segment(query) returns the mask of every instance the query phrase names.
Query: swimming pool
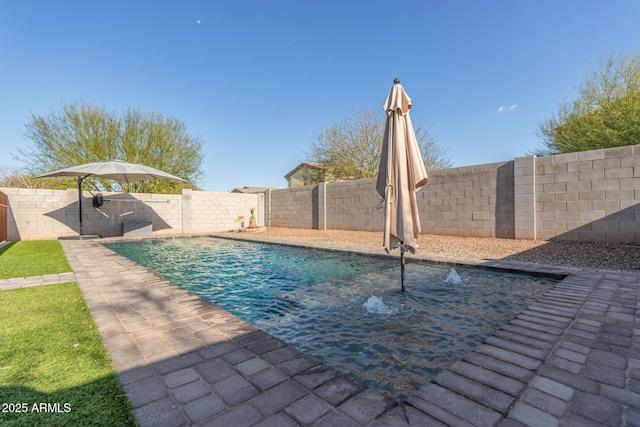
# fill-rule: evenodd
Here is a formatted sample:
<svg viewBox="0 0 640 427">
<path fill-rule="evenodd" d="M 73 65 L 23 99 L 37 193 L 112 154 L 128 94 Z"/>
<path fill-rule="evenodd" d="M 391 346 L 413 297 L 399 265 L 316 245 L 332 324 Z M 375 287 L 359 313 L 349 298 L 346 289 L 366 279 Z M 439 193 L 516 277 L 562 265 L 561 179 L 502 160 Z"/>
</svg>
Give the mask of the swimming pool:
<svg viewBox="0 0 640 427">
<path fill-rule="evenodd" d="M 400 292 L 398 260 L 339 252 L 211 238 L 185 238 L 181 239 L 109 243 L 105 246 L 162 275 L 176 284 L 197 294 L 256 326 L 370 386 L 376 388 L 397 399 L 405 399 L 457 359 L 467 353 L 500 326 L 507 322 L 557 282 L 551 279 L 479 269 L 408 262 L 406 266 L 407 293 Z"/>
</svg>

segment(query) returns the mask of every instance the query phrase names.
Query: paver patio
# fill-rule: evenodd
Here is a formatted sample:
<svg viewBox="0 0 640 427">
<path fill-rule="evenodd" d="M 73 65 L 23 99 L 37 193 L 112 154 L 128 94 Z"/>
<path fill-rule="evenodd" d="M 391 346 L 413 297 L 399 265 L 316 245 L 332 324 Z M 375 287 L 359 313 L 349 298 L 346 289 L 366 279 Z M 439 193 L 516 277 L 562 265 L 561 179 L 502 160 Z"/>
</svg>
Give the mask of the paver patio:
<svg viewBox="0 0 640 427">
<path fill-rule="evenodd" d="M 205 426 L 427 426 L 431 425 L 474 426 L 599 426 L 640 425 L 640 358 L 637 316 L 640 291 L 640 274 L 553 266 L 507 261 L 487 261 L 431 256 L 420 257 L 431 261 L 459 263 L 568 276 L 515 318 L 401 404 L 375 390 L 369 389 L 305 354 L 95 242 L 90 240 L 61 242 L 115 366 L 142 426 L 200 425 Z M 0 290 L 16 284 L 0 281 Z M 374 251 L 352 248 L 366 254 Z"/>
</svg>

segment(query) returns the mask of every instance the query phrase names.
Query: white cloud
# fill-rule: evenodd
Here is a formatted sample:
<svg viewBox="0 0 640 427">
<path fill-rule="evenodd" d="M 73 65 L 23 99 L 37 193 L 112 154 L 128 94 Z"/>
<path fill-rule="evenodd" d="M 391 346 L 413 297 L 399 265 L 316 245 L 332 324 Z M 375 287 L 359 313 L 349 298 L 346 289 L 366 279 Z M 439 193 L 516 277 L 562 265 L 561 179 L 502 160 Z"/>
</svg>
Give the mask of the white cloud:
<svg viewBox="0 0 640 427">
<path fill-rule="evenodd" d="M 514 104 L 508 107 L 504 106 L 500 106 L 498 109 L 499 112 L 511 111 L 517 108 L 518 106 L 518 104 Z"/>
<path fill-rule="evenodd" d="M 201 24 L 201 22 L 199 19 L 197 20 L 196 21 L 197 24 Z"/>
</svg>

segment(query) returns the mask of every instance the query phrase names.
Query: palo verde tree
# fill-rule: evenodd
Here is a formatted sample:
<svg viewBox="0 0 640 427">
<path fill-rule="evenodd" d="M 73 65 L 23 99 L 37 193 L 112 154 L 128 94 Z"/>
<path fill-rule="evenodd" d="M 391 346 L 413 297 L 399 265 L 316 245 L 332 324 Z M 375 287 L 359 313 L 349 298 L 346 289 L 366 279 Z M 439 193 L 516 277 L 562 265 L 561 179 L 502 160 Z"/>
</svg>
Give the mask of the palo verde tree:
<svg viewBox="0 0 640 427">
<path fill-rule="evenodd" d="M 341 120 L 323 128 L 317 133 L 307 155 L 308 160 L 319 164 L 323 167 L 318 176 L 308 177 L 308 181 L 336 180 L 345 179 L 357 179 L 375 177 L 378 172 L 385 122 L 385 113 L 366 110 L 355 110 Z M 421 151 L 427 169 L 447 167 L 451 164 L 445 154 L 445 150 L 436 143 L 424 126 L 420 125 L 414 129 Z"/>
<path fill-rule="evenodd" d="M 613 55 L 600 62 L 599 67 L 588 72 L 579 88 L 579 95 L 576 100 L 561 104 L 558 112 L 539 125 L 539 135 L 541 142 L 538 148 L 530 153 L 538 155 L 547 155 L 621 146 L 640 144 L 640 48 L 635 51 Z"/>
<path fill-rule="evenodd" d="M 60 109 L 47 115 L 32 114 L 31 119 L 25 126 L 24 135 L 30 144 L 25 149 L 19 149 L 17 158 L 26 164 L 25 171 L 32 175 L 39 175 L 56 170 L 85 163 L 113 160 L 121 160 L 153 167 L 185 179 L 188 183 L 171 180 L 148 180 L 126 184 L 110 180 L 87 179 L 84 187 L 100 191 L 175 193 L 184 188 L 194 188 L 203 175 L 202 164 L 203 158 L 202 143 L 187 132 L 185 124 L 174 118 L 155 113 L 143 113 L 138 110 L 130 109 L 120 115 L 108 111 L 102 107 L 86 103 L 82 104 L 61 104 Z M 75 186 L 75 178 L 56 178 L 69 188 Z"/>
<path fill-rule="evenodd" d="M 24 188 L 43 189 L 65 189 L 69 187 L 63 186 L 58 180 L 52 179 L 39 179 L 32 175 L 27 174 L 23 172 L 18 168 L 4 167 L 0 167 L 0 187 Z"/>
</svg>

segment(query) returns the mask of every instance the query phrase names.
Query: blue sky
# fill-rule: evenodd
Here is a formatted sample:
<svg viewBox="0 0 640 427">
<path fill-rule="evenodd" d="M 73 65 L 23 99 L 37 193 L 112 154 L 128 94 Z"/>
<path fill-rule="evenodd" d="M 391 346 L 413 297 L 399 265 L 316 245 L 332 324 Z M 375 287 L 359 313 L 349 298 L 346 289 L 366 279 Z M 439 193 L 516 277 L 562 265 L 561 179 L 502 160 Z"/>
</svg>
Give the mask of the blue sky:
<svg viewBox="0 0 640 427">
<path fill-rule="evenodd" d="M 206 179 L 200 186 L 207 191 L 227 191 L 244 185 L 286 187 L 283 176 L 304 159 L 316 132 L 358 109 L 379 109 L 397 76 L 414 103 L 412 122 L 425 124 L 456 166 L 511 160 L 537 146 L 537 125 L 556 111 L 560 103 L 576 97 L 578 87 L 588 70 L 606 56 L 640 47 L 640 2 L 632 0 L 492 0 L 310 1 L 98 0 L 67 1 L 0 0 L 0 167 L 21 167 L 10 155 L 26 143 L 22 133 L 31 113 L 46 115 L 65 103 L 87 101 L 118 113 L 130 108 L 173 116 L 185 122 L 190 133 L 204 142 Z"/>
</svg>

